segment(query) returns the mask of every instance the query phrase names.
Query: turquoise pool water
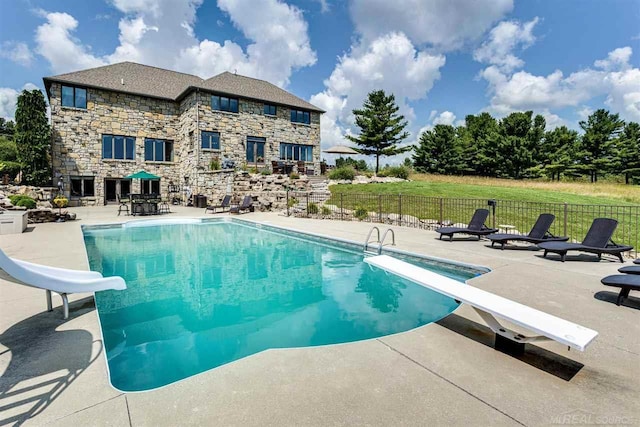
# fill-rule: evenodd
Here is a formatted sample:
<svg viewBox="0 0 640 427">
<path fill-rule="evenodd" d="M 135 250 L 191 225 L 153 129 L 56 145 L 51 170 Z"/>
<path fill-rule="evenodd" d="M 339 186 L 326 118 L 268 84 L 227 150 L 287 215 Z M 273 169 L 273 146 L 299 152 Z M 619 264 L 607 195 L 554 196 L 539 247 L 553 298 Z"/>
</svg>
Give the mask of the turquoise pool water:
<svg viewBox="0 0 640 427">
<path fill-rule="evenodd" d="M 253 225 L 239 221 L 192 222 L 184 224 L 165 224 L 150 226 L 151 222 L 110 227 L 83 227 L 90 268 L 106 275 L 120 275 L 127 281 L 128 290 L 97 292 L 95 298 L 103 334 L 111 381 L 115 388 L 125 391 L 142 391 L 162 386 L 269 348 L 299 347 L 341 343 L 372 338 L 408 330 L 440 319 L 457 307 L 455 301 L 415 284 L 370 268 L 363 261 L 363 254 L 357 246 Z M 420 265 L 461 281 L 477 275 L 480 271 L 426 263 Z"/>
</svg>

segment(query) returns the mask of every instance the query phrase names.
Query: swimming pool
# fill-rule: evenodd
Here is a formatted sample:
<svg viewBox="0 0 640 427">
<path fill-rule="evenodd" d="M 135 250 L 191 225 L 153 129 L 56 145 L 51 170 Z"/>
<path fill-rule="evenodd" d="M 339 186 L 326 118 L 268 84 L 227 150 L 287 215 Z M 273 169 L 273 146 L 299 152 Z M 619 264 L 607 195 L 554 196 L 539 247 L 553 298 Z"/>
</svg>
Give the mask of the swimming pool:
<svg viewBox="0 0 640 427">
<path fill-rule="evenodd" d="M 142 391 L 162 386 L 270 348 L 299 347 L 341 343 L 378 337 L 408 330 L 440 319 L 458 307 L 454 300 L 415 284 L 371 268 L 363 262 L 362 247 L 352 243 L 308 235 L 239 220 L 194 220 L 168 222 L 147 221 L 105 226 L 84 226 L 83 231 L 90 268 L 106 275 L 120 275 L 127 281 L 128 290 L 97 292 L 95 298 L 103 335 L 111 382 L 113 386 L 122 391 Z M 482 274 L 484 270 L 405 257 L 409 261 L 461 281 Z"/>
</svg>

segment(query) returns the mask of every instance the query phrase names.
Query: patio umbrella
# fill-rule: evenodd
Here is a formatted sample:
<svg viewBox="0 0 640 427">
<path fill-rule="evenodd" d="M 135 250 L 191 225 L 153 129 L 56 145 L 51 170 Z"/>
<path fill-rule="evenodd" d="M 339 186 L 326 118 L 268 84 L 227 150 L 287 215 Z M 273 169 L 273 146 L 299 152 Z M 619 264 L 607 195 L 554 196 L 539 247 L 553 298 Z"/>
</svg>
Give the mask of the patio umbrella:
<svg viewBox="0 0 640 427">
<path fill-rule="evenodd" d="M 156 179 L 160 179 L 160 177 L 142 170 L 140 171 L 135 173 L 124 178 L 127 179 L 148 179 L 152 180 Z"/>
<path fill-rule="evenodd" d="M 332 154 L 347 155 L 355 155 L 359 154 L 357 151 L 347 146 L 341 145 L 337 145 L 324 150 L 323 151 L 323 152 Z"/>
</svg>

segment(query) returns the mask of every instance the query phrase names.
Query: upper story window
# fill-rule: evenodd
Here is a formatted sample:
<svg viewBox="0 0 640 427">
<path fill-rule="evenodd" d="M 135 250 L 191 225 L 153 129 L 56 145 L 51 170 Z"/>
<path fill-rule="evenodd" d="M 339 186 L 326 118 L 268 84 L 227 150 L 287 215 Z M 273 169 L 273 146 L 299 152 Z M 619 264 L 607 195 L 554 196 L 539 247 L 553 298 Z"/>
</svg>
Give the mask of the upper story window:
<svg viewBox="0 0 640 427">
<path fill-rule="evenodd" d="M 102 138 L 103 153 L 102 158 L 105 159 L 130 160 L 134 160 L 135 152 L 135 138 L 133 137 L 110 135 L 103 135 Z"/>
<path fill-rule="evenodd" d="M 216 132 L 202 131 L 201 137 L 202 139 L 201 144 L 201 148 L 205 150 L 220 150 L 220 133 Z"/>
<path fill-rule="evenodd" d="M 238 113 L 239 109 L 239 102 L 237 98 L 230 98 L 222 96 L 213 95 L 211 98 L 211 108 L 214 110 L 224 111 Z"/>
<path fill-rule="evenodd" d="M 270 104 L 264 104 L 264 114 L 267 115 L 276 116 L 277 109 L 276 105 Z"/>
<path fill-rule="evenodd" d="M 310 112 L 308 111 L 291 109 L 291 122 L 310 124 Z"/>
<path fill-rule="evenodd" d="M 173 161 L 173 141 L 158 139 L 145 138 L 145 161 L 160 161 L 169 162 Z"/>
<path fill-rule="evenodd" d="M 85 109 L 87 108 L 87 90 L 83 88 L 62 85 L 61 94 L 62 106 L 78 108 Z"/>
</svg>

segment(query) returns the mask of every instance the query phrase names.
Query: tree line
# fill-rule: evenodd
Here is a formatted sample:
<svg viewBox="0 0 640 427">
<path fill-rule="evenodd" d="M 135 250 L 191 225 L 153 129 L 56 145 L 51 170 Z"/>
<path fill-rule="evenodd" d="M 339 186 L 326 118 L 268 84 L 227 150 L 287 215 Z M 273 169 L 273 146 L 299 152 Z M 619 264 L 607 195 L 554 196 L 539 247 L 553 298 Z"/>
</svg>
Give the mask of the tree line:
<svg viewBox="0 0 640 427">
<path fill-rule="evenodd" d="M 46 114 L 47 105 L 44 96 L 40 90 L 23 90 L 18 97 L 15 118 L 15 123 L 0 117 L 0 177 L 8 176 L 12 180 L 22 172 L 22 183 L 32 185 L 51 185 L 52 179 L 52 173 L 50 152 L 51 148 L 51 131 Z"/>
<path fill-rule="evenodd" d="M 421 134 L 416 146 L 398 146 L 409 135 L 405 130 L 407 123 L 400 113 L 393 94 L 387 95 L 382 89 L 368 94 L 362 109 L 353 110 L 356 125 L 360 128 L 360 135 L 347 135 L 346 138 L 356 144 L 361 155 L 375 155 L 377 174 L 381 156 L 393 156 L 410 150 L 414 151 L 411 158 L 412 166 L 419 172 L 453 175 L 471 175 L 519 179 L 545 177 L 558 181 L 562 177 L 589 176 L 592 182 L 597 182 L 598 178 L 607 174 L 623 174 L 627 184 L 633 179 L 640 183 L 640 124 L 633 122 L 627 123 L 617 115 L 601 108 L 592 113 L 586 120 L 579 122 L 583 135 L 562 125 L 552 130 L 546 130 L 546 121 L 542 115 L 533 115 L 532 111 L 514 112 L 501 119 L 497 119 L 487 112 L 466 116 L 464 125 L 458 126 L 439 124 Z"/>
</svg>

